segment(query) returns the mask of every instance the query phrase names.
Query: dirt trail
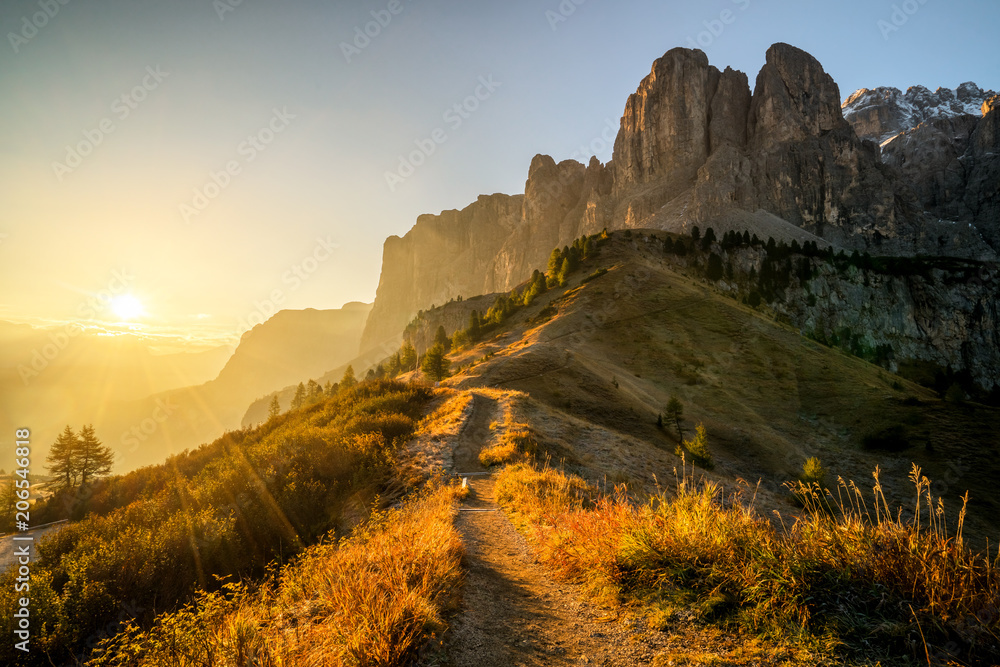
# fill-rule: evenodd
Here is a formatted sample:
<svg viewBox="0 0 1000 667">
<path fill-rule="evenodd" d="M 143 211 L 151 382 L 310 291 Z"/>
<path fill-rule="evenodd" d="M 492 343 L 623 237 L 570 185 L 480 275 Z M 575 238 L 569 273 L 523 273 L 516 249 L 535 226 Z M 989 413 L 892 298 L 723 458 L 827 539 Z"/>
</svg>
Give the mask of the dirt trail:
<svg viewBox="0 0 1000 667">
<path fill-rule="evenodd" d="M 467 548 L 467 575 L 463 595 L 463 609 L 457 616 L 441 651 L 425 660 L 425 665 L 490 667 L 596 665 L 650 665 L 665 642 L 661 633 L 650 633 L 638 623 L 623 620 L 584 601 L 574 586 L 552 580 L 534 560 L 527 544 L 496 505 L 490 476 L 469 477 L 471 494 L 464 503 L 462 510 L 455 521 Z M 497 401 L 477 394 L 473 412 L 455 447 L 456 472 L 475 472 L 484 470 L 477 460 L 479 449 L 491 440 L 490 422 L 500 417 Z"/>
</svg>

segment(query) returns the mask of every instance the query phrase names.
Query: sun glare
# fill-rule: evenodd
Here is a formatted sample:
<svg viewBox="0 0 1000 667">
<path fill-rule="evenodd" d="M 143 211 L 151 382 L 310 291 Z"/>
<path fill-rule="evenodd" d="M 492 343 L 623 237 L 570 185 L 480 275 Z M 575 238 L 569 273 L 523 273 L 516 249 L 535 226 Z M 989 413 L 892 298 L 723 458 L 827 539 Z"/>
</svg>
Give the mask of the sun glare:
<svg viewBox="0 0 1000 667">
<path fill-rule="evenodd" d="M 113 312 L 123 320 L 131 320 L 143 316 L 145 312 L 141 301 L 132 294 L 124 294 L 113 299 L 111 305 Z"/>
</svg>

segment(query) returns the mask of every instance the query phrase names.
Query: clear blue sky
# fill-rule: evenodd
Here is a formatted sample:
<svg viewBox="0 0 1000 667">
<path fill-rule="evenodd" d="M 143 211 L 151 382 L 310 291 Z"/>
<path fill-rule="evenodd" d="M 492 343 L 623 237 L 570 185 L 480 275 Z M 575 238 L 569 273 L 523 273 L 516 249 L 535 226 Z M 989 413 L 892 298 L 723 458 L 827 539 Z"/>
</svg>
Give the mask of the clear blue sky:
<svg viewBox="0 0 1000 667">
<path fill-rule="evenodd" d="M 391 15 L 389 0 L 360 2 L 235 0 L 123 1 L 5 0 L 0 11 L 0 235 L 0 318 L 59 321 L 76 318 L 85 295 L 108 286 L 113 270 L 128 270 L 131 290 L 146 304 L 146 328 L 231 332 L 277 290 L 285 308 L 338 307 L 347 300 L 373 300 L 385 236 L 406 233 L 419 213 L 464 207 L 480 193 L 521 193 L 530 159 L 537 152 L 567 158 L 619 120 L 627 96 L 664 51 L 699 40 L 714 66 L 742 69 L 753 81 L 771 42 L 786 41 L 812 53 L 835 78 L 844 98 L 857 87 L 925 85 L 933 89 L 972 80 L 985 88 L 1000 89 L 1000 2 L 988 1 L 843 2 L 727 0 L 694 3 L 596 0 L 559 0 L 490 2 L 402 0 Z M 391 192 L 384 175 L 438 127 L 447 140 Z M 181 210 L 231 161 L 239 170 L 204 210 L 185 219 Z M 373 16 L 392 19 L 348 62 L 342 49 Z M 55 168 L 79 142 L 97 144 L 71 172 Z M 464 118 L 444 113 L 478 90 L 483 100 Z M 885 34 L 877 22 L 893 20 L 894 5 L 912 13 L 895 15 L 900 29 Z M 272 141 L 259 150 L 244 142 L 251 134 Z M 478 83 L 481 77 L 500 84 L 490 93 Z M 317 237 L 339 244 L 331 253 L 322 249 Z M 610 146 L 596 152 L 603 162 L 611 158 Z M 24 17 L 43 27 L 24 30 Z M 49 2 L 55 16 L 38 15 Z"/>
</svg>

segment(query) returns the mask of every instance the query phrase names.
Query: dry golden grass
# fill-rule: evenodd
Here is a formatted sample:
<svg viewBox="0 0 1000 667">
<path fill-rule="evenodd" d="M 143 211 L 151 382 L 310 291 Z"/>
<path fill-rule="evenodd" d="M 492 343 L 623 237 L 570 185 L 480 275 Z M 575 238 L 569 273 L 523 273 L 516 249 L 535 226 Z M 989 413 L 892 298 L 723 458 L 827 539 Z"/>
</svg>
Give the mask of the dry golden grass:
<svg viewBox="0 0 1000 667">
<path fill-rule="evenodd" d="M 104 643 L 92 665 L 179 667 L 202 665 L 273 667 L 307 665 L 389 667 L 407 664 L 428 640 L 445 630 L 444 612 L 454 606 L 461 579 L 462 542 L 452 525 L 453 506 L 460 490 L 453 486 L 438 486 L 400 508 L 376 516 L 347 539 L 311 547 L 272 582 L 252 591 L 242 584 L 228 584 L 219 592 L 201 594 L 196 602 L 175 613 L 160 616 L 153 628 L 145 631 L 132 627 Z"/>
<path fill-rule="evenodd" d="M 653 627 L 668 628 L 683 620 L 710 622 L 818 656 L 890 662 L 903 654 L 922 663 L 955 659 L 973 662 L 1000 658 L 996 604 L 1000 581 L 997 563 L 968 549 L 962 539 L 963 508 L 955 535 L 948 533 L 940 503 L 929 495 L 929 483 L 915 466 L 911 478 L 920 499 L 909 521 L 890 511 L 876 474 L 875 495 L 868 501 L 855 485 L 841 481 L 836 492 L 797 489 L 806 502 L 806 514 L 788 524 L 768 520 L 757 512 L 749 488 L 726 497 L 718 484 L 681 475 L 673 499 L 661 492 L 640 505 L 630 499 L 624 486 L 591 502 L 596 493 L 579 478 L 548 468 L 538 469 L 521 464 L 503 470 L 496 482 L 496 499 L 531 536 L 539 558 L 563 578 L 578 581 L 604 600 L 640 605 Z"/>
<path fill-rule="evenodd" d="M 491 422 L 490 430 L 495 432 L 494 444 L 481 450 L 479 460 L 482 465 L 488 467 L 513 463 L 519 460 L 525 460 L 537 452 L 537 443 L 528 424 L 516 421 L 516 412 L 528 397 L 521 392 L 500 392 L 494 389 L 491 396 L 500 402 L 503 412 L 503 420 Z"/>
</svg>

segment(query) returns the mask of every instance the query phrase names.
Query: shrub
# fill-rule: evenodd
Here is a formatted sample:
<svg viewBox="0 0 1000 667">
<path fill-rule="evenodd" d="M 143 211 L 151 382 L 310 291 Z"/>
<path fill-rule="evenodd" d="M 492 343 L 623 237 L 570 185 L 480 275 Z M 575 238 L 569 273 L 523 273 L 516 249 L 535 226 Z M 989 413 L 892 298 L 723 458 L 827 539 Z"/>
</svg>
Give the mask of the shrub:
<svg viewBox="0 0 1000 667">
<path fill-rule="evenodd" d="M 822 486 L 825 482 L 826 472 L 822 466 L 820 460 L 816 457 L 809 457 L 804 464 L 803 468 L 803 472 L 800 477 L 800 481 L 809 486 L 816 485 Z"/>
<path fill-rule="evenodd" d="M 685 449 L 690 455 L 694 464 L 706 469 L 710 469 L 714 467 L 714 461 L 711 453 L 708 448 L 707 437 L 707 433 L 703 424 L 699 423 L 696 427 L 695 435 L 692 439 L 683 441 L 683 449 L 680 444 L 676 449 L 676 455 L 681 456 Z"/>
</svg>

